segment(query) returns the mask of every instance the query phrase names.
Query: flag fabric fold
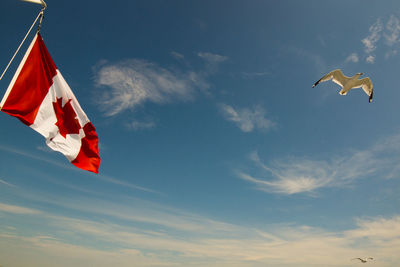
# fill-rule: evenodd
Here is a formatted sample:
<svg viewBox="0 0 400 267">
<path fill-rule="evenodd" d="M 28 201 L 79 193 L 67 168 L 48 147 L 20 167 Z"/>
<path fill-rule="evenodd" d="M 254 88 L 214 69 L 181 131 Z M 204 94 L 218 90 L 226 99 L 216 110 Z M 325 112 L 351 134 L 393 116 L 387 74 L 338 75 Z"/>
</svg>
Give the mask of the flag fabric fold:
<svg viewBox="0 0 400 267">
<path fill-rule="evenodd" d="M 45 137 L 47 145 L 52 149 L 60 152 L 65 155 L 70 162 L 79 168 L 97 173 L 100 165 L 100 160 L 98 146 L 98 138 L 96 130 L 82 109 L 73 93 L 54 63 L 44 43 L 40 33 L 37 33 L 24 56 L 0 104 L 1 111 L 18 118 L 24 123 Z"/>
</svg>

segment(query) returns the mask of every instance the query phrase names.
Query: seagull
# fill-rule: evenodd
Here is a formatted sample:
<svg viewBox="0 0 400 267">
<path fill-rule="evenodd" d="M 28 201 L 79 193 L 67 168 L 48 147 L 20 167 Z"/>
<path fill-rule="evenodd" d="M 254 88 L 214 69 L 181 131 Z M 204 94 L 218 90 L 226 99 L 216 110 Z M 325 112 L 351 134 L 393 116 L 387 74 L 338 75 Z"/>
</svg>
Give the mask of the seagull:
<svg viewBox="0 0 400 267">
<path fill-rule="evenodd" d="M 358 73 L 356 74 L 352 77 L 348 77 L 344 75 L 340 69 L 338 69 L 330 72 L 324 76 L 319 80 L 312 86 L 313 88 L 321 82 L 323 82 L 333 79 L 331 80 L 342 87 L 342 88 L 339 93 L 341 95 L 346 95 L 349 90 L 355 88 L 362 88 L 364 91 L 369 97 L 369 102 L 372 102 L 373 94 L 373 86 L 371 81 L 369 77 L 363 78 L 364 79 L 359 79 L 359 77 L 364 74 L 362 73 Z"/>
<path fill-rule="evenodd" d="M 371 257 L 363 259 L 361 258 L 355 258 L 351 260 L 356 260 L 356 259 L 361 261 L 362 263 L 366 263 L 370 260 L 373 260 L 373 258 Z"/>
</svg>

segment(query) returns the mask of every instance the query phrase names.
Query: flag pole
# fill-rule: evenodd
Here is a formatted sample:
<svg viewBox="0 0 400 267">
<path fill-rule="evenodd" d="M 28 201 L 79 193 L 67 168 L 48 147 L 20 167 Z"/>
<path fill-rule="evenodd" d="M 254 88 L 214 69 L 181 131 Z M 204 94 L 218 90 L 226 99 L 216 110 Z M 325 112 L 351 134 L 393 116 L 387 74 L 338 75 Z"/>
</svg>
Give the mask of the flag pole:
<svg viewBox="0 0 400 267">
<path fill-rule="evenodd" d="M 42 2 L 42 8 L 35 20 L 26 34 L 24 38 L 15 52 L 13 56 L 8 64 L 0 77 L 0 80 L 3 80 L 2 79 L 12 62 L 22 46 L 26 39 L 29 34 L 39 18 L 40 18 L 40 22 L 39 23 L 37 32 L 40 32 L 40 29 L 43 17 L 44 11 L 45 10 L 47 6 L 44 1 L 40 1 Z"/>
</svg>

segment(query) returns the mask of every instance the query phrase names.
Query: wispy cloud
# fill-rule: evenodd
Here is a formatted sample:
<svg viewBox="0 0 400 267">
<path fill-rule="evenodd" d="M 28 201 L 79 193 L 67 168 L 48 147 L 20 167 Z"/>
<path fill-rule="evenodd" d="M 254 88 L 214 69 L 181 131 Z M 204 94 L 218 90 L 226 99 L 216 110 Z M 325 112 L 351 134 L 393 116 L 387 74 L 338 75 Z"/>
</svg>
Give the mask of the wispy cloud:
<svg viewBox="0 0 400 267">
<path fill-rule="evenodd" d="M 398 51 L 397 49 L 393 49 L 388 51 L 385 53 L 385 59 L 391 58 L 392 57 L 398 55 Z"/>
<path fill-rule="evenodd" d="M 177 100 L 186 101 L 193 99 L 197 89 L 202 86 L 207 87 L 207 82 L 199 75 L 194 72 L 189 72 L 183 73 L 164 68 L 155 63 L 143 60 L 133 59 L 114 64 L 106 64 L 101 66 L 96 76 L 96 85 L 109 87 L 110 90 L 105 91 L 98 101 L 104 109 L 106 115 L 111 116 L 116 115 L 128 109 L 133 109 L 142 104 L 149 102 L 161 104 Z"/>
<path fill-rule="evenodd" d="M 154 62 L 140 59 L 130 59 L 114 63 L 110 63 L 104 60 L 100 61 L 94 68 L 96 85 L 102 88 L 101 93 L 96 96 L 97 103 L 106 116 L 114 116 L 129 110 L 133 111 L 147 103 L 164 104 L 182 101 L 193 101 L 199 92 L 209 94 L 208 90 L 210 86 L 208 78 L 216 73 L 220 64 L 228 60 L 228 57 L 221 55 L 208 52 L 200 52 L 196 55 L 203 60 L 204 64 L 198 70 L 194 70 L 184 55 L 175 51 L 170 51 L 171 55 L 185 65 L 185 70 L 179 67 L 164 67 Z M 133 130 L 151 129 L 156 126 L 154 120 L 143 121 L 139 119 L 135 119 L 126 125 Z"/>
<path fill-rule="evenodd" d="M 12 187 L 16 187 L 16 186 L 12 184 L 7 182 L 4 180 L 0 179 L 0 184 L 2 184 Z"/>
<path fill-rule="evenodd" d="M 400 41 L 399 37 L 400 35 L 400 21 L 396 16 L 392 15 L 391 15 L 386 25 L 386 31 L 384 34 L 385 39 L 388 45 L 391 46 L 392 46 L 399 43 Z"/>
<path fill-rule="evenodd" d="M 346 58 L 345 62 L 350 62 L 357 63 L 359 60 L 358 54 L 357 53 L 353 53 L 351 54 Z"/>
<path fill-rule="evenodd" d="M 210 224 L 210 219 L 206 217 L 198 217 L 198 223 L 206 225 L 199 233 L 199 228 L 193 227 L 181 229 L 179 225 L 174 226 L 181 231 L 165 231 L 156 227 L 149 228 L 144 224 L 134 226 L 122 224 L 120 220 L 114 220 L 112 216 L 105 220 L 91 220 L 60 216 L 51 213 L 41 212 L 36 214 L 23 214 L 19 216 L 29 216 L 29 224 L 45 225 L 38 233 L 14 230 L 0 233 L 0 255 L 4 264 L 11 262 L 18 265 L 54 265 L 53 258 L 58 260 L 57 266 L 131 266 L 134 261 L 136 266 L 263 266 L 269 265 L 280 266 L 326 266 L 327 261 L 333 266 L 341 266 L 348 265 L 351 258 L 361 255 L 371 255 L 379 260 L 380 266 L 385 267 L 399 261 L 400 257 L 396 250 L 400 241 L 399 231 L 400 227 L 400 216 L 384 218 L 357 219 L 354 227 L 341 231 L 330 231 L 305 225 L 282 224 L 278 225 L 269 225 L 263 229 L 217 222 Z M 174 214 L 176 220 L 169 222 L 174 225 L 176 221 L 186 221 L 186 215 Z M 23 255 L 17 259 L 11 256 L 16 249 Z M 30 253 L 25 248 L 28 244 Z"/>
<path fill-rule="evenodd" d="M 229 105 L 221 103 L 223 104 L 219 104 L 219 108 L 223 116 L 228 120 L 233 122 L 244 132 L 251 132 L 256 129 L 266 131 L 270 129 L 275 126 L 274 122 L 266 117 L 266 111 L 260 106 L 256 106 L 252 108 L 246 108 L 236 109 Z"/>
<path fill-rule="evenodd" d="M 319 188 L 329 185 L 334 181 L 335 171 L 329 163 L 323 161 L 300 159 L 285 160 L 275 161 L 273 164 L 269 165 L 264 164 L 260 159 L 257 152 L 253 152 L 250 157 L 251 159 L 256 165 L 269 173 L 274 178 L 268 180 L 261 178 L 257 178 L 243 172 L 238 172 L 239 177 L 244 180 L 256 185 L 256 189 L 267 192 L 282 194 L 310 193 Z"/>
<path fill-rule="evenodd" d="M 228 57 L 222 55 L 210 53 L 211 52 L 200 52 L 196 55 L 202 59 L 204 60 L 206 64 L 205 73 L 207 75 L 214 73 L 218 70 L 219 65 L 223 62 L 227 61 L 228 59 Z"/>
<path fill-rule="evenodd" d="M 381 37 L 381 33 L 383 29 L 383 25 L 380 19 L 378 19 L 374 24 L 370 26 L 369 31 L 370 33 L 366 38 L 362 39 L 362 43 L 364 44 L 366 54 L 367 53 L 372 53 L 376 48 L 376 44 L 379 40 Z"/>
<path fill-rule="evenodd" d="M 395 135 L 391 137 L 383 140 L 366 150 L 352 151 L 324 160 L 320 159 L 288 158 L 275 160 L 268 164 L 263 163 L 259 157 L 257 151 L 251 154 L 250 158 L 258 167 L 265 171 L 263 175 L 256 177 L 248 173 L 238 171 L 238 177 L 255 185 L 256 189 L 267 192 L 290 195 L 291 194 L 307 193 L 311 194 L 324 187 L 336 187 L 347 186 L 357 179 L 366 177 L 378 172 L 384 177 L 388 178 L 393 176 L 394 170 L 398 170 L 397 163 L 400 159 L 400 135 Z"/>
<path fill-rule="evenodd" d="M 383 42 L 390 50 L 385 53 L 385 58 L 388 58 L 392 56 L 397 55 L 398 46 L 400 43 L 400 21 L 395 15 L 391 15 L 385 25 L 379 17 L 376 22 L 371 25 L 369 29 L 369 35 L 365 38 L 361 40 L 364 46 L 364 50 L 366 54 L 365 62 L 373 64 L 376 58 L 375 52 L 378 47 L 378 44 L 380 44 L 380 40 L 383 40 Z"/>
<path fill-rule="evenodd" d="M 156 126 L 155 122 L 151 120 L 147 121 L 141 121 L 135 120 L 128 123 L 127 122 L 127 127 L 132 129 L 135 130 L 151 129 L 155 127 Z"/>
<path fill-rule="evenodd" d="M 3 203 L 0 202 L 0 211 L 9 213 L 18 214 L 40 214 L 41 212 L 41 211 L 29 208 L 13 205 L 11 205 Z"/>
<path fill-rule="evenodd" d="M 248 78 L 262 77 L 271 75 L 272 73 L 268 71 L 264 71 L 260 72 L 242 72 L 243 77 Z"/>
<path fill-rule="evenodd" d="M 30 153 L 23 150 L 17 149 L 13 147 L 8 146 L 0 145 L 0 150 L 1 150 L 26 157 L 36 160 L 42 161 L 48 163 L 62 168 L 67 169 L 78 171 L 78 169 L 70 164 L 63 164 L 54 160 L 52 160 L 46 157 L 35 154 Z M 53 153 L 57 153 L 55 152 L 53 151 Z"/>
<path fill-rule="evenodd" d="M 199 52 L 197 55 L 201 58 L 208 62 L 208 63 L 212 64 L 216 64 L 221 63 L 229 59 L 228 58 L 228 57 L 217 54 L 215 54 L 207 52 Z"/>
<path fill-rule="evenodd" d="M 151 189 L 133 184 L 128 182 L 117 179 L 106 175 L 95 175 L 89 174 L 92 176 L 100 180 L 110 183 L 118 185 L 135 190 L 139 190 L 151 193 L 155 193 L 160 194 L 160 193 Z"/>
<path fill-rule="evenodd" d="M 363 43 L 366 54 L 367 52 L 367 57 L 366 62 L 370 63 L 374 63 L 375 59 L 375 55 L 371 54 L 375 51 L 376 47 L 376 44 L 379 40 L 381 37 L 381 33 L 383 29 L 383 25 L 380 19 L 378 19 L 374 24 L 370 26 L 369 30 L 370 34 L 365 38 L 360 41 Z"/>
<path fill-rule="evenodd" d="M 171 55 L 175 58 L 180 60 L 185 58 L 184 55 L 175 51 L 171 51 Z"/>
<path fill-rule="evenodd" d="M 375 56 L 371 55 L 370 55 L 366 57 L 366 62 L 372 64 L 375 62 Z"/>
<path fill-rule="evenodd" d="M 148 188 L 143 187 L 130 183 L 116 179 L 117 178 L 110 177 L 104 174 L 96 174 L 88 172 L 84 172 L 81 170 L 70 164 L 63 164 L 58 162 L 54 160 L 51 160 L 46 157 L 44 157 L 34 154 L 18 149 L 13 148 L 0 145 L 0 150 L 2 150 L 16 154 L 36 160 L 42 161 L 55 166 L 68 170 L 81 173 L 103 181 L 109 183 L 129 188 L 135 190 L 139 190 L 151 193 L 155 193 L 159 194 L 160 193 Z"/>
</svg>

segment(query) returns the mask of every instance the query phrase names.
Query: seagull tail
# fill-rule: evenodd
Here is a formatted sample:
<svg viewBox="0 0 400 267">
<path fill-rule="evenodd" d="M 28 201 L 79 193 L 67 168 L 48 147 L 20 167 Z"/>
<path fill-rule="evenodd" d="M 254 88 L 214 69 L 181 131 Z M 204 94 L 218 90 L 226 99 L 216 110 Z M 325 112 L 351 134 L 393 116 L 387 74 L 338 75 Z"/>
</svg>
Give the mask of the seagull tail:
<svg viewBox="0 0 400 267">
<path fill-rule="evenodd" d="M 373 98 L 373 91 L 372 91 L 369 97 L 369 103 L 371 103 Z"/>
</svg>

